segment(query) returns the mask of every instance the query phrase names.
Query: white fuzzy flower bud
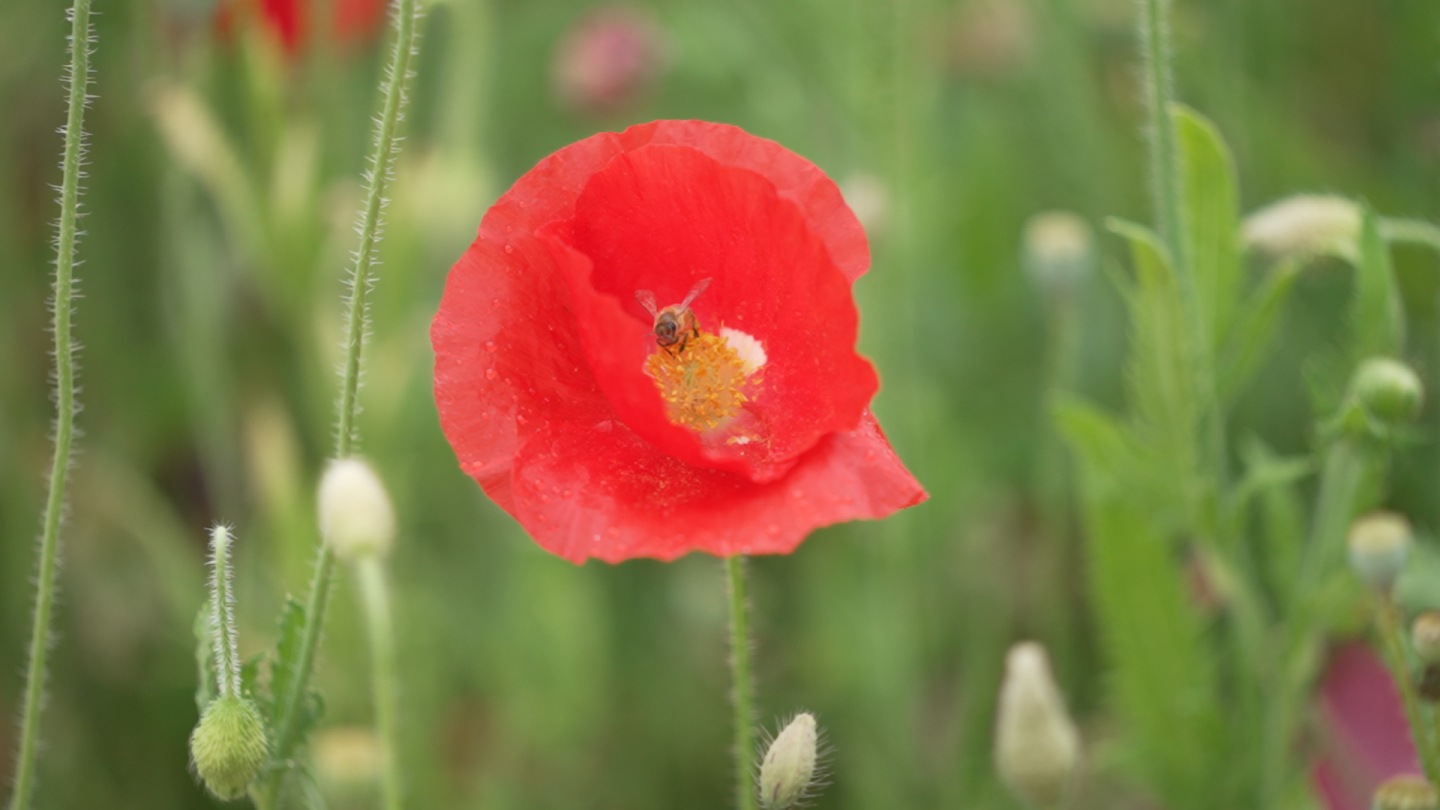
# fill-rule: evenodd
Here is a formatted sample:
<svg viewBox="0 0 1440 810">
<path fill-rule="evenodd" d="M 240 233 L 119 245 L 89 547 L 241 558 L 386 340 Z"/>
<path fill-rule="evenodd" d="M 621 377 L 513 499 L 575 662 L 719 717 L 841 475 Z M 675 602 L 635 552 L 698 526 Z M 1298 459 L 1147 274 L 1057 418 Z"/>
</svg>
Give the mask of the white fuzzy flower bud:
<svg viewBox="0 0 1440 810">
<path fill-rule="evenodd" d="M 998 773 L 1015 795 L 1032 807 L 1045 808 L 1057 806 L 1064 794 L 1079 759 L 1079 735 L 1051 674 L 1044 647 L 1035 642 L 1023 642 L 1013 646 L 1007 657 L 1006 673 L 1001 689 L 998 707 L 995 756 Z"/>
<path fill-rule="evenodd" d="M 765 810 L 783 810 L 794 806 L 806 797 L 815 780 L 818 737 L 817 725 L 813 715 L 803 712 L 794 717 L 776 737 L 767 750 L 762 763 L 760 775 L 760 805 Z"/>
<path fill-rule="evenodd" d="M 1352 523 L 1348 536 L 1348 552 L 1351 566 L 1365 583 L 1376 590 L 1384 592 L 1392 589 L 1407 560 L 1412 534 L 1408 520 L 1402 515 L 1387 511 L 1374 511 L 1359 518 Z"/>
<path fill-rule="evenodd" d="M 1245 244 L 1277 257 L 1296 255 L 1307 256 L 1328 254 L 1349 257 L 1357 255 L 1356 241 L 1360 231 L 1361 215 L 1358 206 L 1351 200 L 1335 195 L 1299 194 L 1280 200 L 1249 215 L 1241 225 Z"/>
<path fill-rule="evenodd" d="M 1023 243 L 1026 270 L 1035 284 L 1048 294 L 1065 293 L 1075 288 L 1092 270 L 1094 262 L 1094 235 L 1086 219 L 1068 211 L 1046 211 L 1031 216 L 1025 225 Z"/>
<path fill-rule="evenodd" d="M 318 512 L 322 537 L 341 558 L 352 559 L 371 554 L 383 556 L 388 554 L 392 546 L 395 524 L 393 508 L 383 484 L 370 466 L 358 458 L 333 460 L 323 476 L 318 493 Z"/>
</svg>

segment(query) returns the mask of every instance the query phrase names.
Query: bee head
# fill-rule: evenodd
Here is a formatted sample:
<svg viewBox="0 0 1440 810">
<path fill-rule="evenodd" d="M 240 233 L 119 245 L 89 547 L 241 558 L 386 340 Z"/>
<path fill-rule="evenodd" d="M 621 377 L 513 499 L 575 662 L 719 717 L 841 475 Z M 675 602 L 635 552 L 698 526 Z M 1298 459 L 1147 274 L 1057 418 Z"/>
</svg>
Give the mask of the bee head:
<svg viewBox="0 0 1440 810">
<path fill-rule="evenodd" d="M 678 325 L 674 318 L 666 314 L 657 319 L 653 331 L 657 338 L 657 342 L 663 344 L 674 340 L 677 331 Z"/>
</svg>

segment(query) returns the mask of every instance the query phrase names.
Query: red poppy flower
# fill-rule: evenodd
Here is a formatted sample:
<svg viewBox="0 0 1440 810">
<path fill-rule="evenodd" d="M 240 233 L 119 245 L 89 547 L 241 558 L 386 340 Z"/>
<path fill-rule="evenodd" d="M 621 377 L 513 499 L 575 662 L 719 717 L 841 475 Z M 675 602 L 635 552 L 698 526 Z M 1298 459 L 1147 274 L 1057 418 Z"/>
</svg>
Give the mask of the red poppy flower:
<svg viewBox="0 0 1440 810">
<path fill-rule="evenodd" d="M 243 17 L 248 14 L 257 14 L 265 27 L 289 56 L 298 55 L 302 45 L 312 36 L 308 0 L 227 0 L 220 4 L 217 13 L 217 23 L 222 36 L 228 36 L 236 17 Z M 335 43 L 342 47 L 368 42 L 381 28 L 384 22 L 387 0 L 329 0 L 316 8 L 329 8 L 331 30 Z"/>
<path fill-rule="evenodd" d="M 850 286 L 867 268 L 870 255 L 863 231 L 833 183 L 815 166 L 778 145 L 729 126 L 693 121 L 659 121 L 589 138 L 554 153 L 525 175 L 486 213 L 474 243 L 452 268 L 431 334 L 436 356 L 436 397 L 442 425 L 464 469 L 545 548 L 568 559 L 675 558 L 696 549 L 717 555 L 790 552 L 814 528 L 850 519 L 879 518 L 927 497 L 893 452 L 867 407 L 879 384 L 872 366 L 854 351 L 858 318 Z"/>
</svg>

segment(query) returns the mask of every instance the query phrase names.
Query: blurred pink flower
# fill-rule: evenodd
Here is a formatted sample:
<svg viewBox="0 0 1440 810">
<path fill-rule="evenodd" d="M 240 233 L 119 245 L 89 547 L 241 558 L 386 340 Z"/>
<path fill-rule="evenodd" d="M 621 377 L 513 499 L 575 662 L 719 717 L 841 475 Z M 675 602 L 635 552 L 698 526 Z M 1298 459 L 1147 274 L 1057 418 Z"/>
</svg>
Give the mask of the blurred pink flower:
<svg viewBox="0 0 1440 810">
<path fill-rule="evenodd" d="M 1327 728 L 1323 756 L 1311 773 L 1315 788 L 1330 810 L 1368 810 L 1374 790 L 1385 780 L 1398 774 L 1417 774 L 1421 772 L 1400 698 L 1387 668 L 1367 646 L 1358 642 L 1350 642 L 1334 650 L 1322 679 L 1320 691 L 1321 707 Z"/>
<path fill-rule="evenodd" d="M 665 53 L 663 32 L 651 15 L 638 8 L 621 5 L 608 5 L 593 9 L 576 20 L 558 43 L 552 65 L 552 81 L 560 102 L 568 108 L 581 113 L 604 113 L 620 111 L 635 105 L 654 84 L 664 66 Z"/>
</svg>

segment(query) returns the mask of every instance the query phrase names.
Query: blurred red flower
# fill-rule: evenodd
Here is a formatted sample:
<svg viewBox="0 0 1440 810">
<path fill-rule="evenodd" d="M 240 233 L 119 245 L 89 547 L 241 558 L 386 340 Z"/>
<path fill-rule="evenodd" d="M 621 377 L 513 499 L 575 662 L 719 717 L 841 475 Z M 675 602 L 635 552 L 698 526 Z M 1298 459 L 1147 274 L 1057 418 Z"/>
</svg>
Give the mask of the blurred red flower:
<svg viewBox="0 0 1440 810">
<path fill-rule="evenodd" d="M 294 56 L 313 35 L 310 14 L 312 7 L 308 0 L 227 0 L 219 5 L 217 23 L 223 35 L 227 35 L 239 19 L 255 15 L 287 54 Z M 331 12 L 330 31 L 336 44 L 341 47 L 369 42 L 384 25 L 387 0 L 330 0 L 314 8 L 328 7 Z"/>
<path fill-rule="evenodd" d="M 575 112 L 598 114 L 620 112 L 635 105 L 657 81 L 666 61 L 664 32 L 650 14 L 641 8 L 624 5 L 608 5 L 593 9 L 578 19 L 558 42 L 552 61 L 552 84 L 561 103 Z"/>
<path fill-rule="evenodd" d="M 867 407 L 879 384 L 871 364 L 854 352 L 858 318 L 850 287 L 870 263 L 865 234 L 833 183 L 814 165 L 776 144 L 733 127 L 695 121 L 659 121 L 589 138 L 554 153 L 525 175 L 486 213 L 474 243 L 452 268 L 431 334 L 436 356 L 435 392 L 443 428 L 464 469 L 543 546 L 566 559 L 675 558 L 696 549 L 718 555 L 791 552 L 812 529 L 841 521 L 882 517 L 928 497 L 891 449 Z M 661 310 L 678 305 L 700 285 L 688 312 L 670 310 L 680 327 L 667 347 L 644 298 Z"/>
<path fill-rule="evenodd" d="M 1320 697 L 1326 731 L 1324 755 L 1312 770 L 1312 780 L 1326 807 L 1332 810 L 1368 810 L 1374 792 L 1386 779 L 1403 774 L 1420 774 L 1421 770 L 1401 701 L 1390 672 L 1366 645 L 1353 642 L 1341 646 L 1333 652 L 1320 684 Z"/>
</svg>

